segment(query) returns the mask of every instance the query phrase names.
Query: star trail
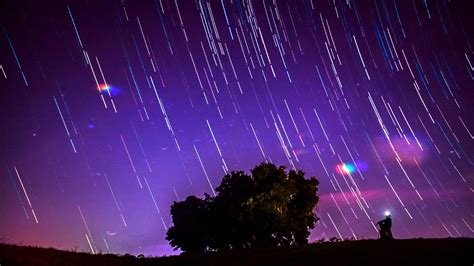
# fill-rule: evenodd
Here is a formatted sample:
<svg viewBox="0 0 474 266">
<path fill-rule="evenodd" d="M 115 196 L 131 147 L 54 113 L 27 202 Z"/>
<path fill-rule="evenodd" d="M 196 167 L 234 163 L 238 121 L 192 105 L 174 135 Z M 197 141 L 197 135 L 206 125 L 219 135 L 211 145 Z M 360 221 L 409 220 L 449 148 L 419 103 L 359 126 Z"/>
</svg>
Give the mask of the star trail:
<svg viewBox="0 0 474 266">
<path fill-rule="evenodd" d="M 393 233 L 396 238 L 436 237 L 474 237 L 474 113 L 474 67 L 472 7 L 468 1 L 454 0 L 424 1 L 416 0 L 359 1 L 345 0 L 235 0 L 59 1 L 41 3 L 34 1 L 3 1 L 0 8 L 0 240 L 4 242 L 92 252 L 162 255 L 173 252 L 164 237 L 171 224 L 169 205 L 190 195 L 213 194 L 223 175 L 234 170 L 248 170 L 263 160 L 303 171 L 320 180 L 320 201 L 315 212 L 321 218 L 310 236 L 311 241 L 333 237 L 358 239 L 378 237 L 375 223 L 389 211 L 393 220 Z"/>
</svg>

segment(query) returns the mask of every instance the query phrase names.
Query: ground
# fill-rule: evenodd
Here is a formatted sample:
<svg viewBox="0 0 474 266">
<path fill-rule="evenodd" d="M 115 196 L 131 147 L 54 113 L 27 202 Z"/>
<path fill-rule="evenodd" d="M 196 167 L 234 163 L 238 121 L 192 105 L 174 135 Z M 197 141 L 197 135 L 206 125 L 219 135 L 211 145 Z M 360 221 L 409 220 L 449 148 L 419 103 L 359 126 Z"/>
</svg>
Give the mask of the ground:
<svg viewBox="0 0 474 266">
<path fill-rule="evenodd" d="M 213 253 L 202 255 L 187 255 L 153 258 L 139 258 L 129 255 L 96 255 L 51 249 L 0 244 L 0 266 L 32 265 L 36 266 L 51 265 L 86 265 L 90 266 L 99 265 L 184 265 L 223 265 L 227 266 L 238 265 L 250 266 L 257 265 L 375 265 L 474 265 L 474 238 L 448 238 L 446 239 L 411 239 L 387 241 L 375 240 L 367 240 L 317 243 L 295 247 L 263 249 L 258 249 L 220 253 Z"/>
</svg>

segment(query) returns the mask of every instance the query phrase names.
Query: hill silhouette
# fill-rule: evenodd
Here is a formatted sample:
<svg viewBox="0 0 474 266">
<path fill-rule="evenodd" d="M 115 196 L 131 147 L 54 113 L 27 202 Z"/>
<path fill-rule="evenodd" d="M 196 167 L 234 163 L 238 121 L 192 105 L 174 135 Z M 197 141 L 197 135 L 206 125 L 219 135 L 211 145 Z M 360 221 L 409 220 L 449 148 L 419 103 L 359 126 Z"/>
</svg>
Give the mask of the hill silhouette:
<svg viewBox="0 0 474 266">
<path fill-rule="evenodd" d="M 27 247 L 4 244 L 0 244 L 0 266 L 32 265 L 36 266 L 55 265 L 153 265 L 173 266 L 186 265 L 243 265 L 247 266 L 260 265 L 369 265 L 474 265 L 474 238 L 448 238 L 446 239 L 409 239 L 388 241 L 368 240 L 315 243 L 297 246 L 273 248 L 251 249 L 238 251 L 201 254 L 194 254 L 165 257 L 141 258 L 129 255 L 93 254 L 64 251 L 49 248 Z"/>
</svg>

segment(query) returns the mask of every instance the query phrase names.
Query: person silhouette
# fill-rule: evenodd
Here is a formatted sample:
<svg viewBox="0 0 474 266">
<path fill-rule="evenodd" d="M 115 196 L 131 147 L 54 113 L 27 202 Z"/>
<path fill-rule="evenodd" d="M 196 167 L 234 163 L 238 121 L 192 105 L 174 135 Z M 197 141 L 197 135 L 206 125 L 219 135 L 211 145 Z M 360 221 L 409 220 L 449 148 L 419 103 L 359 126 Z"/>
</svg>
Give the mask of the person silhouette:
<svg viewBox="0 0 474 266">
<path fill-rule="evenodd" d="M 385 219 L 378 222 L 377 221 L 377 225 L 379 226 L 380 239 L 393 239 L 393 236 L 391 230 L 392 223 L 391 216 L 390 212 L 386 211 L 388 212 L 385 212 Z"/>
</svg>

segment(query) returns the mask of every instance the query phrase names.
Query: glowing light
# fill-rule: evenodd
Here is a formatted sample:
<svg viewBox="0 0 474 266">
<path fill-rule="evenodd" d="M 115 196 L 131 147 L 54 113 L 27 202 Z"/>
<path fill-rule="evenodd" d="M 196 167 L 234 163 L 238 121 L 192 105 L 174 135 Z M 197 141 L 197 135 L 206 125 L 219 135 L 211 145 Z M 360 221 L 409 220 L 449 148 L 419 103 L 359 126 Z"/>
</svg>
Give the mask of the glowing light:
<svg viewBox="0 0 474 266">
<path fill-rule="evenodd" d="M 353 173 L 355 170 L 355 166 L 351 164 L 344 164 L 343 167 L 343 171 L 347 173 Z"/>
<path fill-rule="evenodd" d="M 100 92 L 105 94 L 109 94 L 113 96 L 115 96 L 119 94 L 119 92 L 118 88 L 112 86 L 108 84 L 100 84 L 99 87 Z"/>
<path fill-rule="evenodd" d="M 342 175 L 346 175 L 354 173 L 356 170 L 360 172 L 367 170 L 368 166 L 364 161 L 357 161 L 354 163 L 344 163 L 336 165 L 336 172 Z"/>
<path fill-rule="evenodd" d="M 353 173 L 356 169 L 355 165 L 350 163 L 344 163 L 342 164 L 338 164 L 336 167 L 336 171 L 340 174 L 349 174 Z"/>
<path fill-rule="evenodd" d="M 106 84 L 102 84 L 100 85 L 99 86 L 100 90 L 103 91 L 109 91 L 111 88 L 112 87 Z"/>
<path fill-rule="evenodd" d="M 388 211 L 385 211 L 385 216 L 390 216 L 391 215 L 390 211 L 386 210 Z"/>
</svg>

